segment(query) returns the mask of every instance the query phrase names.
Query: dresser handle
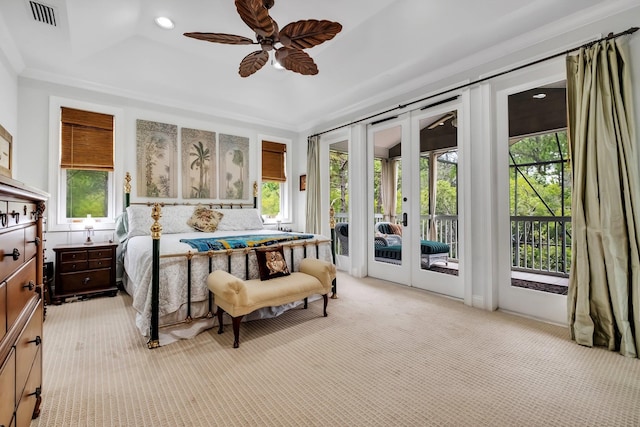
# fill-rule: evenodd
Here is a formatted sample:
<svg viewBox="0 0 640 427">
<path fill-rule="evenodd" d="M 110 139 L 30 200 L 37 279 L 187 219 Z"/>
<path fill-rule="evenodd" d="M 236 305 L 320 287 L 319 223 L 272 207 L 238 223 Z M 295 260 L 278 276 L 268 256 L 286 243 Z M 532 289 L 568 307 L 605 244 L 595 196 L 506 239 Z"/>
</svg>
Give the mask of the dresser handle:
<svg viewBox="0 0 640 427">
<path fill-rule="evenodd" d="M 17 261 L 20 257 L 21 255 L 18 249 L 16 248 L 14 248 L 12 252 L 12 256 L 14 261 Z"/>
<path fill-rule="evenodd" d="M 20 215 L 20 213 L 18 212 L 13 211 L 8 215 L 12 215 L 10 216 L 15 219 L 17 225 L 19 223 Z"/>
<path fill-rule="evenodd" d="M 2 227 L 5 227 L 7 224 L 7 213 L 4 213 L 0 212 L 0 220 Z"/>
<path fill-rule="evenodd" d="M 36 345 L 37 346 L 41 344 L 42 340 L 40 336 L 35 336 L 37 337 L 33 340 L 26 342 L 29 343 L 35 343 Z"/>
<path fill-rule="evenodd" d="M 90 277 L 85 277 L 83 280 L 83 284 L 86 285 L 89 283 L 90 279 Z"/>
<path fill-rule="evenodd" d="M 33 281 L 29 281 L 29 283 L 28 284 L 23 286 L 23 288 L 28 288 L 29 291 L 33 291 L 35 287 L 35 285 Z"/>
<path fill-rule="evenodd" d="M 28 396 L 36 396 L 36 398 L 39 398 L 41 394 L 41 387 L 38 387 L 34 390 L 36 391 L 27 395 Z"/>
</svg>

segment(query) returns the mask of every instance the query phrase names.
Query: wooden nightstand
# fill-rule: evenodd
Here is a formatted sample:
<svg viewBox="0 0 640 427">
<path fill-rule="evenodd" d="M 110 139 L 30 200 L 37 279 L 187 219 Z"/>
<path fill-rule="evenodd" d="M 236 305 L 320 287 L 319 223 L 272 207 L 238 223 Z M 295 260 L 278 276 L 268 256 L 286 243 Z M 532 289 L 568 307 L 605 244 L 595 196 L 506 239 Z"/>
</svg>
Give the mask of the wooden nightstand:
<svg viewBox="0 0 640 427">
<path fill-rule="evenodd" d="M 56 304 L 63 303 L 65 298 L 75 296 L 87 296 L 105 293 L 115 296 L 118 290 L 116 283 L 116 253 L 117 243 L 95 243 L 91 245 L 78 244 L 58 245 L 53 248 L 56 255 L 54 290 L 52 301 Z"/>
</svg>

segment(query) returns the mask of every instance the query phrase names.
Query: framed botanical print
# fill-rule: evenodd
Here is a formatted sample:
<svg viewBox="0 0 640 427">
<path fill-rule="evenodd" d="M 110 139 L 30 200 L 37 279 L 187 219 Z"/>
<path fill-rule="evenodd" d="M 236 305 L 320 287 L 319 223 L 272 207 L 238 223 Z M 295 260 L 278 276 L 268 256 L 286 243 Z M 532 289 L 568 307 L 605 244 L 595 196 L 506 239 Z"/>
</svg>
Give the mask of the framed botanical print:
<svg viewBox="0 0 640 427">
<path fill-rule="evenodd" d="M 8 177 L 12 177 L 12 137 L 9 133 L 4 127 L 0 125 L 0 174 Z"/>
</svg>

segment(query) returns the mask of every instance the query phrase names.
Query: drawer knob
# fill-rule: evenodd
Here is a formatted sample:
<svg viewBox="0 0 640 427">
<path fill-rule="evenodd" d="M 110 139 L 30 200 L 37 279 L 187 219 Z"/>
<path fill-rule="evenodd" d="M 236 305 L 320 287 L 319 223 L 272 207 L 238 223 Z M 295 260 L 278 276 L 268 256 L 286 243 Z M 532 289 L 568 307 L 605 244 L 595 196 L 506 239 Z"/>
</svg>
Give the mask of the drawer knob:
<svg viewBox="0 0 640 427">
<path fill-rule="evenodd" d="M 29 281 L 28 284 L 23 286 L 23 288 L 27 288 L 29 291 L 33 291 L 35 287 L 35 283 L 33 281 Z"/>
<path fill-rule="evenodd" d="M 85 277 L 83 280 L 83 284 L 86 285 L 89 283 L 90 279 L 90 277 Z"/>
<path fill-rule="evenodd" d="M 17 261 L 20 257 L 21 256 L 20 251 L 16 248 L 14 248 L 12 252 L 12 256 L 14 261 Z"/>
<path fill-rule="evenodd" d="M 35 336 L 37 337 L 33 340 L 28 341 L 27 343 L 35 343 L 37 347 L 38 346 L 41 344 L 42 340 L 40 336 Z"/>
</svg>

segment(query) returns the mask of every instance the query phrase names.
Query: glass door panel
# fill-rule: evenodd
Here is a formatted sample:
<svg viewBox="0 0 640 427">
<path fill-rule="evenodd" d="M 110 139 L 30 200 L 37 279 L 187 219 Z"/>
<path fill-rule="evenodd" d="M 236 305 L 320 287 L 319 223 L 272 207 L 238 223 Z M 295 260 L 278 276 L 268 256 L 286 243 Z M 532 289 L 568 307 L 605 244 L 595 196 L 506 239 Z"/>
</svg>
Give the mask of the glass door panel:
<svg viewBox="0 0 640 427">
<path fill-rule="evenodd" d="M 407 173 L 406 159 L 410 144 L 409 119 L 398 119 L 386 123 L 370 127 L 368 133 L 368 145 L 371 149 L 368 156 L 370 213 L 368 220 L 369 225 L 368 254 L 368 267 L 369 275 L 404 284 L 410 284 L 410 245 L 410 241 L 403 238 L 410 225 L 405 220 L 408 207 L 409 182 L 403 178 Z"/>
</svg>

